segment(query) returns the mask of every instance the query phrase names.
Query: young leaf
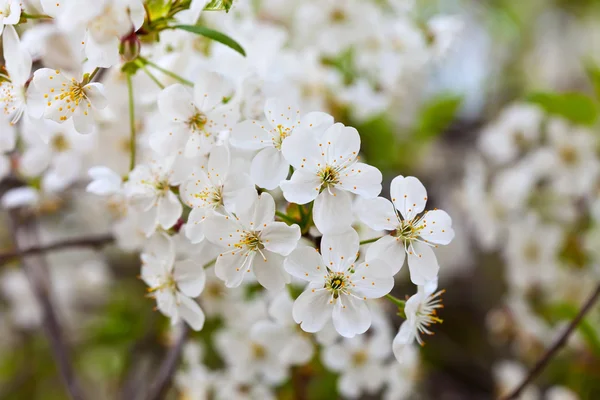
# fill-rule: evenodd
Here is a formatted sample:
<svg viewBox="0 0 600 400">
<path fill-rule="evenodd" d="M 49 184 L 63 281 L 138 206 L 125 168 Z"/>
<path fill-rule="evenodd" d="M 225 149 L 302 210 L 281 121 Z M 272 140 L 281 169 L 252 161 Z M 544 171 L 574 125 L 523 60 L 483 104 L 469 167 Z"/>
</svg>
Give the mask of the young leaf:
<svg viewBox="0 0 600 400">
<path fill-rule="evenodd" d="M 211 11 L 224 11 L 228 12 L 233 4 L 233 0 L 211 0 L 204 8 L 204 10 Z"/>
<path fill-rule="evenodd" d="M 176 25 L 171 27 L 175 29 L 180 29 L 200 35 L 204 36 L 208 38 L 221 43 L 231 48 L 246 57 L 245 51 L 240 44 L 233 39 L 226 35 L 222 33 L 203 26 L 195 25 Z"/>
<path fill-rule="evenodd" d="M 462 102 L 462 97 L 451 94 L 440 94 L 427 102 L 423 105 L 416 128 L 415 138 L 422 141 L 432 139 L 441 134 L 451 123 L 454 120 Z"/>
<path fill-rule="evenodd" d="M 575 124 L 590 126 L 595 124 L 598 118 L 598 107 L 592 98 L 582 93 L 573 92 L 567 93 L 559 93 L 539 92 L 528 95 L 528 101 L 536 104 L 543 108 L 547 113 L 560 116 Z"/>
</svg>

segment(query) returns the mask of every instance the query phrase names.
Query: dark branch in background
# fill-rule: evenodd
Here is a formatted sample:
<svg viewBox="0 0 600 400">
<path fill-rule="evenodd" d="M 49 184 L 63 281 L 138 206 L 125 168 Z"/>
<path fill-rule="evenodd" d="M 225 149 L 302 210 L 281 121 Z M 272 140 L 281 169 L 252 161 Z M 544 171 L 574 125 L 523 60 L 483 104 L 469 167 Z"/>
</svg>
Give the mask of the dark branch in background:
<svg viewBox="0 0 600 400">
<path fill-rule="evenodd" d="M 587 313 L 600 297 L 600 285 L 599 283 L 595 290 L 584 304 L 577 315 L 560 336 L 545 352 L 535 365 L 529 372 L 527 376 L 519 386 L 510 394 L 502 398 L 504 400 L 513 400 L 518 399 L 523 390 L 527 387 L 546 366 L 553 357 L 567 341 L 567 340 Z"/>
<path fill-rule="evenodd" d="M 52 251 L 61 250 L 77 247 L 88 247 L 97 248 L 112 243 L 115 238 L 111 235 L 101 235 L 95 236 L 74 239 L 70 239 L 46 245 L 36 245 L 23 249 L 2 253 L 0 253 L 0 266 L 14 258 L 19 258 L 25 256 L 41 254 Z"/>
<path fill-rule="evenodd" d="M 181 322 L 178 327 L 176 337 L 172 347 L 169 350 L 159 368 L 158 372 L 152 382 L 146 400 L 162 400 L 166 392 L 169 388 L 174 374 L 177 368 L 184 344 L 188 334 L 189 329 L 185 323 Z"/>
<path fill-rule="evenodd" d="M 64 339 L 64 334 L 58 319 L 51 296 L 49 280 L 46 261 L 42 255 L 23 260 L 23 269 L 31 285 L 34 294 L 43 311 L 43 327 L 49 342 L 52 353 L 57 365 L 59 372 L 71 399 L 76 400 L 83 400 L 84 396 L 75 374 L 70 358 L 70 351 Z M 17 249 L 26 248 L 32 248 L 38 245 L 39 241 L 37 226 L 33 217 L 20 218 L 19 210 L 10 210 L 9 215 L 14 242 Z"/>
</svg>

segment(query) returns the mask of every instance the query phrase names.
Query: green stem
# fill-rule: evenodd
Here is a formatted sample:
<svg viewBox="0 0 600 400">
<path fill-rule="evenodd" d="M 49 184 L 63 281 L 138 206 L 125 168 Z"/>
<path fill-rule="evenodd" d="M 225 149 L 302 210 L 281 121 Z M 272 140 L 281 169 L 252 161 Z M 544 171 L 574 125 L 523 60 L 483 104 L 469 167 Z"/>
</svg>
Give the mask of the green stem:
<svg viewBox="0 0 600 400">
<path fill-rule="evenodd" d="M 312 212 L 314 204 L 314 201 L 313 201 L 309 203 L 309 206 L 307 214 L 306 212 L 305 218 L 302 219 L 302 234 L 304 234 L 308 232 L 310 228 L 311 224 Z"/>
<path fill-rule="evenodd" d="M 154 83 L 162 89 L 166 88 L 165 87 L 156 77 L 155 75 L 154 75 L 148 70 L 143 62 L 139 60 L 135 60 L 135 64 L 139 66 L 148 76 Z"/>
<path fill-rule="evenodd" d="M 364 240 L 359 243 L 361 245 L 367 244 L 375 242 L 383 237 L 384 236 L 380 237 Z"/>
<path fill-rule="evenodd" d="M 389 294 L 387 294 L 386 297 L 387 298 L 392 302 L 403 310 L 405 306 L 406 302 L 406 301 L 401 300 Z"/>
<path fill-rule="evenodd" d="M 203 265 L 203 269 L 206 269 L 210 267 L 216 263 L 217 258 L 214 258 L 214 259 L 210 261 Z"/>
<path fill-rule="evenodd" d="M 99 71 L 100 69 L 100 67 L 96 67 L 92 72 L 87 78 L 87 82 L 92 82 L 95 77 Z"/>
<path fill-rule="evenodd" d="M 279 211 L 276 211 L 276 215 L 281 219 L 286 222 L 293 224 L 295 224 L 298 222 L 286 214 L 283 213 Z"/>
<path fill-rule="evenodd" d="M 52 17 L 47 15 L 41 14 L 30 14 L 22 12 L 21 15 L 22 18 L 29 19 L 53 19 Z"/>
<path fill-rule="evenodd" d="M 135 168 L 136 160 L 136 135 L 135 122 L 134 99 L 132 80 L 132 76 L 129 72 L 126 76 L 127 76 L 128 95 L 129 105 L 130 133 L 130 171 Z"/>
<path fill-rule="evenodd" d="M 142 63 L 146 64 L 171 77 L 177 80 L 186 85 L 194 87 L 194 83 L 170 71 L 165 69 L 154 63 L 142 57 L 138 57 L 138 58 Z"/>
</svg>

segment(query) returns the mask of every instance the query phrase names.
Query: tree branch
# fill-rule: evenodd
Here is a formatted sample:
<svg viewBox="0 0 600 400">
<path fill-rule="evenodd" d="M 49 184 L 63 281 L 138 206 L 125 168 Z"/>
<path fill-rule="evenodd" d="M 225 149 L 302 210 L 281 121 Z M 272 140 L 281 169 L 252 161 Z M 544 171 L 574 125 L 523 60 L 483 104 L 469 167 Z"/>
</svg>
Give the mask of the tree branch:
<svg viewBox="0 0 600 400">
<path fill-rule="evenodd" d="M 146 400 L 162 400 L 166 391 L 168 390 L 174 374 L 175 374 L 185 341 L 187 337 L 189 329 L 186 324 L 182 321 L 179 326 L 176 338 L 174 344 L 169 350 L 160 366 L 151 386 Z"/>
<path fill-rule="evenodd" d="M 510 394 L 502 398 L 504 400 L 511 400 L 518 399 L 521 393 L 536 377 L 546 366 L 553 357 L 567 341 L 567 340 L 587 313 L 592 307 L 596 301 L 600 298 L 600 285 L 599 283 L 594 291 L 584 304 L 577 315 L 560 336 L 546 351 L 531 370 L 521 384 Z"/>
<path fill-rule="evenodd" d="M 47 264 L 43 256 L 29 257 L 23 261 L 23 269 L 31 285 L 34 294 L 43 311 L 43 317 L 42 324 L 59 371 L 71 399 L 76 400 L 84 400 L 83 393 L 75 375 L 70 359 L 70 351 L 64 339 L 64 335 L 56 313 L 51 296 L 50 285 L 47 273 Z M 18 249 L 22 247 L 35 248 L 39 242 L 37 227 L 33 218 L 29 217 L 20 219 L 18 210 L 11 210 L 9 214 L 15 245 Z M 17 250 L 19 255 L 23 250 Z"/>
<path fill-rule="evenodd" d="M 97 248 L 112 243 L 114 239 L 113 235 L 103 235 L 87 237 L 75 239 L 69 239 L 47 245 L 36 245 L 23 249 L 18 249 L 10 252 L 0 253 L 0 265 L 5 263 L 14 258 L 20 258 L 25 256 L 41 254 L 52 251 L 75 247 L 92 247 Z"/>
</svg>

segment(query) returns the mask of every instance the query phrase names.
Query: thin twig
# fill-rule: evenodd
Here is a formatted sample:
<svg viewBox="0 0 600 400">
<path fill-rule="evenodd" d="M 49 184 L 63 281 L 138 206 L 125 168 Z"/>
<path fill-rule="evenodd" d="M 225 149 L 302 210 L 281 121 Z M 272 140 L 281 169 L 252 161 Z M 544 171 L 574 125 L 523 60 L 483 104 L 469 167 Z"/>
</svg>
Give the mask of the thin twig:
<svg viewBox="0 0 600 400">
<path fill-rule="evenodd" d="M 600 285 L 599 283 L 595 290 L 584 304 L 577 315 L 560 336 L 545 352 L 518 387 L 510 394 L 502 398 L 504 400 L 513 400 L 518 398 L 527 385 L 529 385 L 546 366 L 553 357 L 567 341 L 567 340 L 582 320 L 586 314 L 600 297 Z"/>
<path fill-rule="evenodd" d="M 75 239 L 70 239 L 46 245 L 37 245 L 24 249 L 16 250 L 8 252 L 0 253 L 0 265 L 5 263 L 14 258 L 20 258 L 25 256 L 41 254 L 43 253 L 77 247 L 90 247 L 97 248 L 112 243 L 114 239 L 113 235 L 103 235 L 87 237 Z"/>
<path fill-rule="evenodd" d="M 157 375 L 153 380 L 146 400 L 162 400 L 166 391 L 168 390 L 173 377 L 176 371 L 182 351 L 185 342 L 188 334 L 188 330 L 187 326 L 183 321 L 179 324 L 177 336 L 173 345 L 169 350 L 159 368 Z"/>
<path fill-rule="evenodd" d="M 23 262 L 23 269 L 31 285 L 34 294 L 43 311 L 43 317 L 42 324 L 59 371 L 71 399 L 76 400 L 84 400 L 83 392 L 79 384 L 70 360 L 70 351 L 64 339 L 64 334 L 58 319 L 51 296 L 46 261 L 43 256 L 25 258 Z M 22 246 L 31 248 L 36 246 L 39 241 L 37 227 L 33 218 L 20 219 L 18 210 L 14 210 L 9 213 L 15 244 L 18 249 Z"/>
</svg>

